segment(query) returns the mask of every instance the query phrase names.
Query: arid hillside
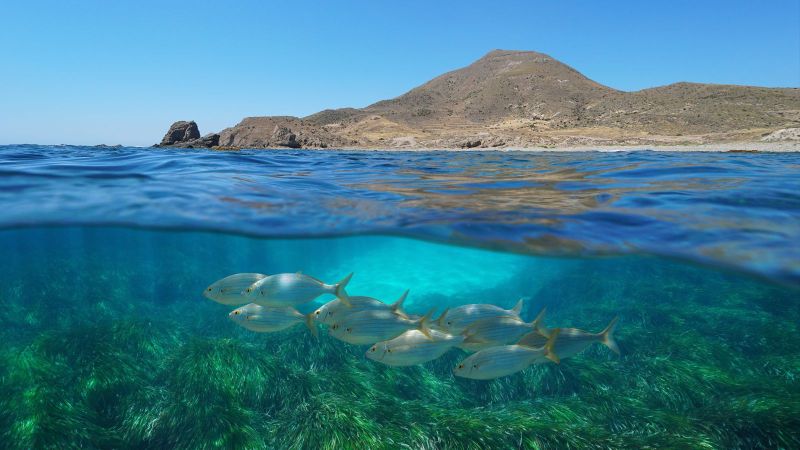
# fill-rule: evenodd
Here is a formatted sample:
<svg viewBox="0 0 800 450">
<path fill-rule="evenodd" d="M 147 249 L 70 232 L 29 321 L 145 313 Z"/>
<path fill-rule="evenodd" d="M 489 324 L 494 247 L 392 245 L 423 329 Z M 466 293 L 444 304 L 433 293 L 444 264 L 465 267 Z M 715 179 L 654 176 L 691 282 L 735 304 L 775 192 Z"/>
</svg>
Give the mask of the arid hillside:
<svg viewBox="0 0 800 450">
<path fill-rule="evenodd" d="M 740 141 L 758 141 L 776 131 L 800 127 L 800 88 L 770 88 L 690 83 L 683 82 L 634 92 L 624 92 L 599 84 L 550 56 L 536 52 L 495 50 L 468 66 L 442 75 L 394 99 L 380 101 L 362 109 L 349 108 L 323 111 L 304 118 L 286 117 L 251 117 L 219 133 L 219 146 L 239 148 L 303 147 L 316 148 L 451 148 L 548 147 L 586 145 L 656 145 L 697 144 Z M 793 132 L 783 131 L 772 136 L 796 136 Z M 215 142 L 210 134 L 202 142 Z"/>
</svg>

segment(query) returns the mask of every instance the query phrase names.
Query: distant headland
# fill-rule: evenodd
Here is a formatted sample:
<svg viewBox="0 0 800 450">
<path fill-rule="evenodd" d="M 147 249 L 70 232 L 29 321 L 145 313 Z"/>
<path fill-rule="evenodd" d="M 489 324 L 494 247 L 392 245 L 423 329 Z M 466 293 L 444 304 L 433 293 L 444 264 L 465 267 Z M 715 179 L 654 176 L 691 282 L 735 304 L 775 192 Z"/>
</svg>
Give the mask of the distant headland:
<svg viewBox="0 0 800 450">
<path fill-rule="evenodd" d="M 632 92 L 619 91 L 593 81 L 572 68 L 545 54 L 528 51 L 494 50 L 467 67 L 446 73 L 394 99 L 380 101 L 364 108 L 325 110 L 303 118 L 284 116 L 249 117 L 232 127 L 202 137 L 195 121 L 179 121 L 172 125 L 159 146 L 174 147 L 236 149 L 243 148 L 368 148 L 403 149 L 543 148 L 613 146 L 690 146 L 732 143 L 753 143 L 765 148 L 787 144 L 800 147 L 800 88 L 776 88 L 690 83 L 684 82 Z"/>
</svg>

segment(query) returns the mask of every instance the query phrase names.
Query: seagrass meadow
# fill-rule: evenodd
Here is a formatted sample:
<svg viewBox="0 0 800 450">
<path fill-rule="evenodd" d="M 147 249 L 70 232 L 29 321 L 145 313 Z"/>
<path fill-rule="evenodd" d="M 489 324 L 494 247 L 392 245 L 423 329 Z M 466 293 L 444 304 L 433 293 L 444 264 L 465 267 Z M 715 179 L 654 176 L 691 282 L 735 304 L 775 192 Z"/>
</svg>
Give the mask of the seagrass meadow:
<svg viewBox="0 0 800 450">
<path fill-rule="evenodd" d="M 500 253 L 384 236 L 313 239 L 258 239 L 217 233 L 160 231 L 131 228 L 50 227 L 0 230 L 0 405 L 0 447 L 11 449 L 54 448 L 290 448 L 294 449 L 679 448 L 800 448 L 800 312 L 797 289 L 737 274 L 653 257 L 547 258 Z M 522 317 L 529 321 L 546 305 L 548 325 L 600 330 L 614 315 L 621 318 L 615 335 L 623 353 L 618 357 L 599 345 L 560 364 L 537 365 L 515 375 L 487 382 L 454 378 L 452 370 L 467 354 L 456 348 L 426 365 L 403 368 L 386 367 L 364 357 L 365 347 L 346 345 L 322 332 L 317 340 L 302 326 L 271 334 L 253 333 L 236 326 L 226 316 L 230 308 L 203 299 L 201 289 L 218 278 L 240 271 L 278 272 L 299 270 L 333 281 L 353 270 L 351 294 L 371 295 L 389 302 L 409 287 L 408 311 L 416 313 L 465 303 L 488 302 L 508 307 L 525 296 Z"/>
</svg>

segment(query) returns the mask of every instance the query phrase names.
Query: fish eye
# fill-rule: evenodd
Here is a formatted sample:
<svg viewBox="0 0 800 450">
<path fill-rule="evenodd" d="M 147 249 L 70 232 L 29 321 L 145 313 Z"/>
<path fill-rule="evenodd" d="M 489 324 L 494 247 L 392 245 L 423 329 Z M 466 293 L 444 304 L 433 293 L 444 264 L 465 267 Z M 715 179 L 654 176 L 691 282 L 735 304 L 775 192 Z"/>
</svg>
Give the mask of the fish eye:
<svg viewBox="0 0 800 450">
<path fill-rule="evenodd" d="M 391 353 L 392 350 L 391 349 L 387 349 L 387 352 Z"/>
<path fill-rule="evenodd" d="M 248 293 L 252 291 L 252 289 L 251 288 L 247 288 L 246 291 L 247 293 L 248 291 Z"/>
<path fill-rule="evenodd" d="M 240 311 L 236 310 L 235 312 L 234 310 L 234 315 L 239 315 L 240 313 Z"/>
<path fill-rule="evenodd" d="M 376 347 L 374 345 L 370 350 L 371 352 L 375 352 L 376 351 Z"/>
<path fill-rule="evenodd" d="M 352 330 L 353 329 L 349 327 L 345 330 L 348 332 L 351 332 Z"/>
<path fill-rule="evenodd" d="M 206 290 L 210 292 L 211 290 L 212 292 L 212 288 L 210 287 Z"/>
<path fill-rule="evenodd" d="M 317 316 L 319 316 L 320 312 L 319 310 L 318 310 L 313 313 Z"/>
<path fill-rule="evenodd" d="M 477 368 L 478 366 L 479 365 L 475 364 L 471 367 L 473 368 Z"/>
<path fill-rule="evenodd" d="M 453 322 L 449 321 L 448 320 L 447 325 L 452 325 L 452 323 Z"/>
<path fill-rule="evenodd" d="M 458 369 L 462 369 L 464 368 L 464 364 L 459 364 L 458 367 Z"/>
</svg>

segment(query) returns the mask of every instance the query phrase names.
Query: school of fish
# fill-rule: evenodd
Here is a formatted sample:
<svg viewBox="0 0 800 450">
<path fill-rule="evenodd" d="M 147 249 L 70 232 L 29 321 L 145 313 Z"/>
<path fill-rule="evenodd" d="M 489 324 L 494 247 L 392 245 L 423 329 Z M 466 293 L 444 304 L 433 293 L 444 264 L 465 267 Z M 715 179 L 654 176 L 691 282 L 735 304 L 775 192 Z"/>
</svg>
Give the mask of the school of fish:
<svg viewBox="0 0 800 450">
<path fill-rule="evenodd" d="M 411 366 L 434 360 L 454 347 L 473 353 L 454 368 L 453 375 L 476 380 L 489 380 L 514 374 L 536 364 L 554 363 L 582 352 L 595 343 L 600 343 L 616 353 L 621 353 L 612 335 L 617 323 L 616 317 L 601 332 L 593 333 L 574 328 L 548 328 L 543 324 L 544 310 L 530 323 L 520 318 L 523 300 L 519 300 L 513 308 L 507 310 L 491 304 L 469 304 L 446 310 L 433 320 L 434 308 L 421 317 L 408 314 L 402 308 L 409 291 L 404 292 L 394 303 L 387 303 L 371 297 L 347 295 L 346 287 L 353 274 L 349 274 L 336 284 L 328 284 L 314 277 L 298 272 L 269 275 L 257 273 L 237 273 L 219 280 L 207 287 L 203 293 L 206 298 L 225 305 L 243 305 L 227 314 L 233 322 L 253 332 L 276 332 L 303 323 L 315 337 L 318 333 L 317 323 L 327 326 L 332 337 L 354 345 L 371 345 L 365 354 L 368 359 L 391 366 Z M 295 307 L 311 302 L 326 293 L 336 297 L 308 314 L 300 313 Z"/>
</svg>

